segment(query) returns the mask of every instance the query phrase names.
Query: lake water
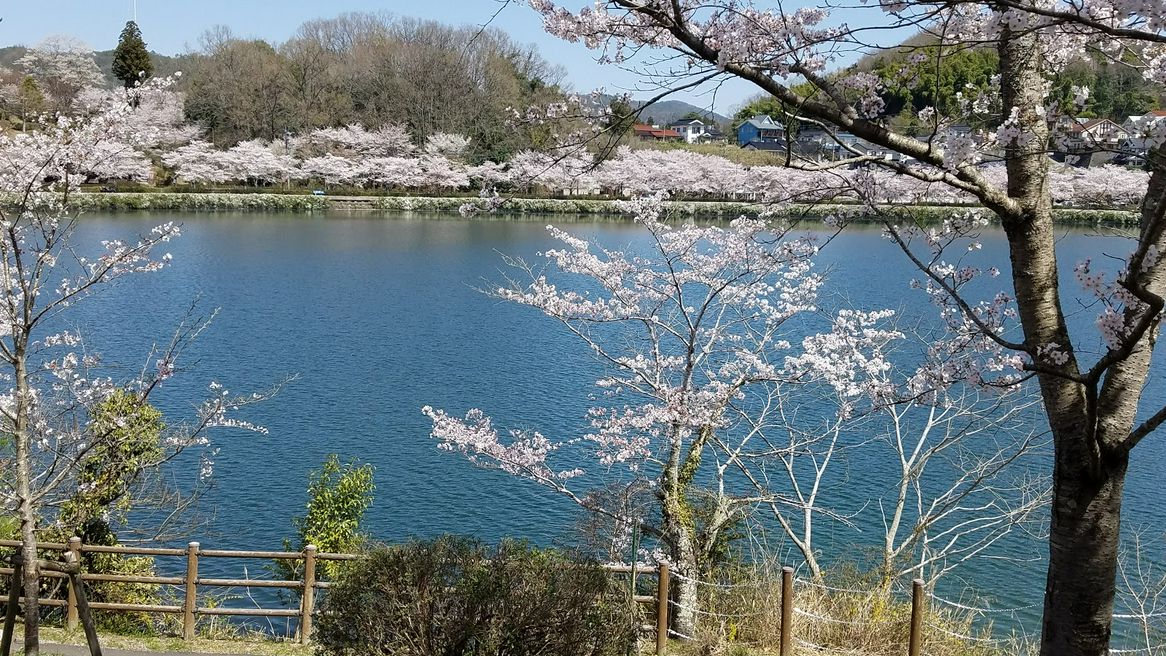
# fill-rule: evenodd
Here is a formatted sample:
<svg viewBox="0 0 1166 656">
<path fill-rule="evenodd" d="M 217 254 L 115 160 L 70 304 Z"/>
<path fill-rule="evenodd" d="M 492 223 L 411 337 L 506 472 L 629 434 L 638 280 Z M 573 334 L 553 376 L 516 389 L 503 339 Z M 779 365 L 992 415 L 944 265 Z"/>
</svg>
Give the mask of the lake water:
<svg viewBox="0 0 1166 656">
<path fill-rule="evenodd" d="M 375 465 L 377 490 L 366 528 L 377 539 L 389 542 L 453 532 L 493 539 L 510 535 L 548 544 L 570 544 L 577 513 L 569 503 L 532 484 L 471 466 L 462 457 L 437 450 L 419 408 L 428 404 L 459 414 L 472 407 L 484 408 L 500 426 L 532 427 L 556 438 L 580 434 L 598 366 L 591 354 L 557 324 L 532 310 L 499 303 L 476 290 L 504 275 L 500 253 L 533 259 L 552 244 L 544 228 L 546 221 L 567 222 L 561 217 L 519 221 L 425 216 L 338 215 L 320 216 L 242 214 L 85 216 L 80 240 L 132 236 L 168 219 L 183 222 L 185 234 L 170 246 L 175 263 L 163 272 L 129 279 L 76 307 L 64 318 L 87 334 L 87 347 L 132 370 L 154 342 L 164 342 L 195 296 L 205 308 L 222 308 L 217 320 L 191 351 L 197 365 L 169 383 L 157 400 L 172 418 L 190 417 L 212 379 L 239 393 L 260 390 L 290 374 L 299 378 L 272 400 L 248 409 L 242 416 L 268 427 L 270 435 L 219 432 L 214 486 L 203 506 L 217 510 L 212 527 L 195 537 L 209 548 L 274 549 L 292 535 L 291 518 L 303 510 L 307 474 L 333 452 Z M 830 270 L 825 307 L 839 301 L 861 308 L 895 307 L 906 317 L 934 315 L 922 293 L 909 289 L 910 263 L 875 229 L 855 226 L 824 249 L 819 265 Z M 1011 559 L 980 560 L 960 571 L 947 590 L 957 596 L 965 584 L 991 597 L 994 604 L 1013 607 L 1038 603 L 1043 584 L 1042 546 L 1016 539 L 1005 547 Z M 1154 436 L 1137 449 L 1126 491 L 1126 529 L 1146 528 L 1153 555 L 1161 561 L 1166 514 L 1157 486 L 1166 440 Z M 1076 291 L 1070 267 L 1086 255 L 1129 253 L 1128 241 L 1067 229 L 1060 245 L 1065 291 Z M 644 235 L 630 223 L 569 221 L 570 231 L 608 245 L 636 247 Z M 819 546 L 826 555 L 880 535 L 839 528 L 819 531 Z M 978 262 L 1007 270 L 1003 235 L 989 230 Z M 1162 404 L 1166 379 L 1159 360 L 1148 396 Z M 1097 310 L 1084 309 L 1073 316 L 1078 324 L 1089 324 Z M 863 463 L 845 465 L 858 472 Z"/>
</svg>

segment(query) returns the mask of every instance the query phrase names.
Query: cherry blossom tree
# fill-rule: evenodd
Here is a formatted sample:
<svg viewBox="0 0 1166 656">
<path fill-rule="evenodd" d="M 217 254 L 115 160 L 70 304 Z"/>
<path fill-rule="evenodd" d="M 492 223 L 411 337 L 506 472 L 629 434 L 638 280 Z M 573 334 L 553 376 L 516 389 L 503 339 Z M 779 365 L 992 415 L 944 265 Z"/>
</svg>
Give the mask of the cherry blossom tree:
<svg viewBox="0 0 1166 656">
<path fill-rule="evenodd" d="M 55 103 L 57 111 L 68 111 L 78 93 L 87 88 L 101 86 L 103 78 L 95 62 L 92 48 L 74 37 L 56 35 L 48 37 L 28 50 L 15 64 L 34 77 L 49 94 Z"/>
<path fill-rule="evenodd" d="M 724 528 L 755 504 L 776 499 L 775 493 L 764 488 L 737 495 L 724 484 L 739 468 L 747 469 L 754 442 L 761 450 L 780 378 L 777 354 L 790 345 L 781 342 L 781 327 L 788 319 L 813 309 L 821 278 L 812 272 L 809 258 L 817 249 L 807 238 L 770 238 L 766 221 L 740 219 L 728 228 L 674 227 L 662 221 L 660 199 L 635 201 L 632 210 L 651 236 L 651 252 L 640 255 L 605 250 L 554 228 L 550 230 L 563 246 L 545 254 L 565 280 L 553 279 L 524 264 L 513 261 L 531 279 L 495 290 L 497 297 L 535 308 L 558 320 L 596 352 L 611 372 L 596 383 L 611 397 L 611 404 L 590 410 L 591 432 L 581 438 L 551 439 L 537 432 L 511 431 L 509 440 L 503 439 L 483 412 L 474 409 L 462 420 L 428 407 L 424 409 L 443 448 L 464 453 L 474 461 L 535 481 L 596 512 L 608 513 L 579 488 L 585 469 L 568 459 L 557 467 L 553 456 L 582 444 L 601 467 L 620 467 L 651 482 L 659 499 L 659 524 L 647 523 L 644 528 L 657 537 L 679 573 L 677 630 L 689 634 L 696 624 L 697 589 Z M 573 290 L 577 279 L 596 288 L 589 295 Z M 742 416 L 741 403 L 760 403 L 762 409 Z M 697 518 L 696 497 L 707 503 L 705 516 Z M 712 476 L 715 483 L 693 483 L 697 476 Z M 629 345 L 639 339 L 648 345 L 643 349 Z"/>
<path fill-rule="evenodd" d="M 123 96 L 114 101 L 124 103 L 128 97 L 133 111 L 128 120 L 132 124 L 129 129 L 138 141 L 139 147 L 151 149 L 168 149 L 187 144 L 201 136 L 202 128 L 187 121 L 185 115 L 185 95 L 173 89 L 182 73 L 176 73 L 174 77 L 152 78 L 144 83 L 125 91 Z"/>
<path fill-rule="evenodd" d="M 108 427 L 122 425 L 129 419 L 108 415 L 113 406 L 131 415 L 146 404 L 153 391 L 180 369 L 182 353 L 206 323 L 196 318 L 180 327 L 171 342 L 149 353 L 140 378 L 115 382 L 77 331 L 51 329 L 69 309 L 123 277 L 160 270 L 171 260 L 164 246 L 179 234 L 179 227 L 169 222 L 134 240 L 107 239 L 90 250 L 73 239 L 78 219 L 67 212 L 68 201 L 87 172 L 99 171 L 124 154 L 130 109 L 125 106 L 85 118 L 62 118 L 40 131 L 0 136 L 0 190 L 6 195 L 0 214 L 3 236 L 0 242 L 0 378 L 8 387 L 0 396 L 0 430 L 10 438 L 0 452 L 0 466 L 12 475 L 0 478 L 0 503 L 20 520 L 22 577 L 18 580 L 24 595 L 24 654 L 39 654 L 39 590 L 41 566 L 36 533 L 64 497 L 78 490 L 78 474 L 91 454 L 107 452 L 122 432 Z M 183 450 L 207 446 L 207 431 L 216 425 L 258 430 L 262 428 L 228 417 L 227 412 L 261 397 L 235 397 L 213 384 L 210 399 L 199 407 L 197 418 L 185 429 L 166 433 L 158 460 L 143 466 L 158 465 Z M 209 473 L 210 451 L 204 453 L 203 474 Z M 104 412 L 102 423 L 87 421 L 98 411 Z M 118 404 L 104 403 L 115 394 L 121 395 Z"/>
<path fill-rule="evenodd" d="M 821 278 L 811 270 L 817 242 L 762 219 L 739 219 L 728 229 L 664 224 L 662 199 L 655 197 L 628 204 L 649 233 L 650 254 L 612 252 L 551 228 L 565 248 L 546 252 L 553 273 L 511 260 L 531 280 L 495 290 L 497 297 L 534 307 L 561 322 L 594 351 L 611 372 L 596 383 L 615 403 L 590 410 L 592 431 L 582 437 L 549 438 L 532 431 L 513 431 L 503 439 L 486 414 L 473 409 L 462 420 L 426 407 L 441 448 L 461 452 L 476 463 L 538 482 L 628 531 L 635 526 L 657 539 L 678 573 L 675 631 L 692 636 L 699 613 L 698 584 L 712 575 L 727 525 L 746 519 L 772 518 L 801 554 L 812 578 L 821 580 L 823 570 L 813 537 L 817 517 L 854 527 L 835 495 L 833 464 L 861 449 L 865 463 L 889 457 L 894 476 L 862 484 L 860 493 L 883 509 L 882 590 L 889 595 L 895 575 L 926 574 L 933 580 L 986 551 L 1044 506 L 1039 482 L 1017 490 L 1007 466 L 1030 453 L 1041 437 L 1025 421 L 1031 404 L 1013 378 L 984 379 L 978 371 L 1003 368 L 1011 358 L 956 321 L 939 339 L 910 339 L 890 324 L 895 312 L 840 310 L 822 333 L 804 333 L 815 322 Z M 626 467 L 626 490 L 648 490 L 657 500 L 652 514 L 602 505 L 608 490 L 586 485 L 595 466 L 607 473 Z M 911 343 L 919 349 L 910 366 L 893 366 L 890 352 Z M 872 440 L 891 447 L 870 453 Z"/>
<path fill-rule="evenodd" d="M 324 155 L 317 157 L 313 157 L 305 160 L 300 164 L 300 169 L 305 176 L 321 179 L 327 184 L 340 184 L 353 183 L 358 180 L 358 166 L 352 159 L 334 155 Z"/>
<path fill-rule="evenodd" d="M 232 179 L 243 180 L 266 183 L 281 183 L 289 180 L 296 168 L 296 164 L 291 157 L 277 153 L 270 144 L 261 140 L 249 140 L 237 144 L 223 154 L 223 168 Z"/>
<path fill-rule="evenodd" d="M 663 59 L 658 75 L 686 75 L 693 83 L 735 77 L 753 84 L 785 106 L 790 116 L 830 131 L 843 130 L 905 158 L 890 160 L 847 148 L 846 163 L 863 163 L 968 195 L 999 219 L 1008 238 L 1012 289 L 984 307 L 962 284 L 964 271 L 948 263 L 967 242 L 947 241 L 954 248 L 928 258 L 929 245 L 903 234 L 904 220 L 892 209 L 882 208 L 890 238 L 919 266 L 946 309 L 965 320 L 968 328 L 1016 356 L 1020 371 L 1038 382 L 1054 445 L 1049 559 L 1041 643 L 1043 656 L 1098 656 L 1107 652 L 1111 633 L 1124 477 L 1133 449 L 1166 420 L 1166 409 L 1141 406 L 1166 293 L 1166 266 L 1157 255 L 1166 247 L 1166 159 L 1158 138 L 1149 156 L 1152 172 L 1141 201 L 1142 217 L 1135 244 L 1117 274 L 1101 280 L 1086 262 L 1080 276 L 1099 293 L 1102 310 L 1097 322 L 1101 337 L 1071 333 L 1059 282 L 1048 154 L 1057 136 L 1050 127 L 1064 111 L 1049 101 L 1050 79 L 1068 63 L 1091 52 L 1138 61 L 1148 80 L 1166 81 L 1160 6 L 1103 0 L 878 3 L 867 10 L 880 13 L 854 28 L 831 21 L 829 7 L 806 7 L 786 13 L 732 0 L 605 0 L 577 12 L 548 0 L 529 0 L 550 33 L 598 49 L 600 61 L 625 64 L 637 55 Z M 955 113 L 947 115 L 930 106 L 917 117 L 930 128 L 922 136 L 897 133 L 882 120 L 878 81 L 861 72 L 830 73 L 844 52 L 871 48 L 882 32 L 905 28 L 925 31 L 939 58 L 974 45 L 996 49 L 1001 72 L 993 84 L 963 96 Z M 985 314 L 997 311 L 1010 304 L 1021 323 L 1019 337 L 997 329 Z M 1003 180 L 989 178 L 979 164 L 1002 159 Z M 877 193 L 872 176 L 856 179 L 859 193 Z M 951 129 L 959 121 L 985 126 L 967 135 Z M 790 158 L 789 165 L 819 169 L 824 165 Z"/>
<path fill-rule="evenodd" d="M 365 184 L 389 188 L 410 188 L 419 184 L 423 176 L 420 159 L 408 157 L 375 157 L 363 160 L 359 166 L 359 177 Z"/>
<path fill-rule="evenodd" d="M 551 228 L 564 247 L 546 253 L 552 272 L 511 260 L 529 280 L 494 290 L 497 297 L 536 308 L 562 323 L 596 353 L 610 372 L 596 383 L 613 403 L 590 410 L 591 432 L 581 437 L 548 437 L 533 431 L 511 431 L 505 439 L 481 410 L 471 410 L 462 420 L 426 407 L 441 448 L 463 453 L 476 463 L 534 481 L 623 526 L 638 526 L 658 540 L 677 573 L 676 632 L 693 636 L 699 605 L 696 585 L 710 575 L 727 526 L 761 510 L 775 519 L 801 552 L 814 578 L 822 574 L 812 536 L 815 515 L 843 519 L 824 497 L 823 483 L 831 460 L 867 442 L 873 418 L 884 424 L 902 473 L 874 497 L 889 501 L 885 568 L 939 575 L 984 551 L 1039 507 L 1040 498 L 1003 499 L 1000 472 L 1032 447 L 1032 436 L 1017 419 L 1026 406 L 1002 393 L 977 394 L 982 380 L 967 373 L 1007 357 L 983 345 L 982 336 L 957 333 L 926 352 L 921 364 L 901 375 L 894 371 L 888 353 L 905 336 L 887 323 L 894 312 L 839 311 L 825 332 L 808 335 L 796 346 L 784 338 L 802 335 L 816 312 L 821 278 L 811 270 L 817 243 L 761 219 L 738 219 L 728 229 L 665 224 L 661 198 L 655 197 L 628 204 L 649 234 L 649 254 L 610 251 Z M 607 473 L 622 467 L 631 487 L 645 482 L 656 498 L 658 518 L 630 515 L 599 503 L 599 491 L 587 486 L 588 462 Z M 927 467 L 984 432 L 993 433 L 998 449 L 960 463 L 965 468 L 936 492 L 919 484 Z M 828 412 L 810 410 L 823 407 L 823 389 L 835 398 Z"/>
<path fill-rule="evenodd" d="M 427 154 L 452 159 L 459 159 L 463 157 L 470 145 L 470 139 L 464 135 L 445 133 L 435 133 L 426 139 L 424 150 Z"/>
<path fill-rule="evenodd" d="M 176 170 L 178 178 L 186 182 L 198 184 L 203 183 L 218 183 L 225 182 L 231 179 L 231 172 L 222 166 L 221 157 L 221 152 L 208 141 L 196 140 L 163 155 L 162 160 L 165 165 Z"/>
</svg>

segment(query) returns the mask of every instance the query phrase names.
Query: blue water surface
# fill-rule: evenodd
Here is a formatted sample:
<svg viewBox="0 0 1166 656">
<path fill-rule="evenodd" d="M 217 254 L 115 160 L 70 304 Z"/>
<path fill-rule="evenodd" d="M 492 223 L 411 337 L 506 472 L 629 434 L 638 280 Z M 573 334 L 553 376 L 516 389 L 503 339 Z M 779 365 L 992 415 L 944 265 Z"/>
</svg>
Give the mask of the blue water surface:
<svg viewBox="0 0 1166 656">
<path fill-rule="evenodd" d="M 502 254 L 534 260 L 554 243 L 545 230 L 545 221 L 396 215 L 134 214 L 84 216 L 77 243 L 137 235 L 166 220 L 181 221 L 184 235 L 169 245 L 175 261 L 165 271 L 125 279 L 59 318 L 82 329 L 88 345 L 130 377 L 155 343 L 165 342 L 196 298 L 203 313 L 219 307 L 217 320 L 191 350 L 187 370 L 169 382 L 156 399 L 171 421 L 190 418 L 212 379 L 237 392 L 260 391 L 291 375 L 297 378 L 270 401 L 248 408 L 239 416 L 267 427 L 268 435 L 222 430 L 215 435 L 215 485 L 201 504 L 216 517 L 196 538 L 209 548 L 275 549 L 292 534 L 291 518 L 304 510 L 306 477 L 331 452 L 375 465 L 376 499 L 368 514 L 367 531 L 387 543 L 451 532 L 493 540 L 510 535 L 545 544 L 571 544 L 578 512 L 572 504 L 533 484 L 471 465 L 463 457 L 437 450 L 420 407 L 430 405 L 458 414 L 480 406 L 501 426 L 535 428 L 553 438 L 580 436 L 600 369 L 591 352 L 556 323 L 533 310 L 500 302 L 480 292 L 506 275 Z M 832 241 L 821 253 L 819 268 L 830 272 L 823 307 L 896 308 L 904 318 L 934 320 L 935 312 L 922 292 L 909 288 L 912 266 L 876 229 L 856 225 Z M 1021 535 L 1001 545 L 1003 558 L 974 560 L 961 573 L 950 593 L 961 594 L 966 584 L 1002 607 L 1038 603 L 1043 585 L 1042 545 Z M 1166 440 L 1155 436 L 1140 446 L 1130 470 L 1124 518 L 1127 531 L 1148 527 L 1152 554 L 1163 555 L 1161 528 L 1166 516 L 1156 482 Z M 1066 294 L 1077 293 L 1070 269 L 1078 260 L 1104 252 L 1123 257 L 1131 246 L 1122 236 L 1067 229 L 1059 245 Z M 643 231 L 628 222 L 595 223 L 554 217 L 578 235 L 615 247 L 643 248 Z M 857 543 L 882 537 L 875 529 L 860 533 L 826 524 L 817 537 L 822 553 L 852 551 Z M 1004 235 L 989 229 L 974 263 L 1008 270 Z M 1073 317 L 1089 348 L 1100 348 L 1090 325 L 1098 309 L 1083 307 Z M 1162 361 L 1157 362 L 1147 394 L 1147 408 L 1166 401 Z M 875 463 L 841 462 L 840 473 L 870 475 Z M 840 505 L 861 508 L 866 499 L 839 486 Z M 189 480 L 195 465 L 187 458 L 176 463 L 175 479 Z M 862 521 L 878 522 L 870 508 Z"/>
</svg>

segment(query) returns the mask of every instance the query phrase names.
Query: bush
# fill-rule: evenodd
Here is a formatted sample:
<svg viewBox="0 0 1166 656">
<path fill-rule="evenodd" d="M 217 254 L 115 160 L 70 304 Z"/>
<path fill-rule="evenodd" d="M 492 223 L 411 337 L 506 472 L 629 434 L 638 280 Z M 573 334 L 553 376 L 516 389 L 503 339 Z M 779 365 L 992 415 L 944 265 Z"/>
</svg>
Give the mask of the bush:
<svg viewBox="0 0 1166 656">
<path fill-rule="evenodd" d="M 366 540 L 362 527 L 365 513 L 372 502 L 375 489 L 373 481 L 374 467 L 354 461 L 342 464 L 337 454 L 329 454 L 321 468 L 309 473 L 308 496 L 305 515 L 292 518 L 299 538 L 297 543 L 285 538 L 283 545 L 285 551 L 302 551 L 309 545 L 315 546 L 319 552 L 348 553 L 359 552 Z M 278 560 L 271 565 L 277 577 L 286 580 L 300 580 L 304 574 L 302 561 Z M 317 578 L 324 580 L 335 579 L 346 567 L 347 561 L 323 560 L 318 563 Z"/>
<path fill-rule="evenodd" d="M 315 636 L 320 654 L 343 656 L 374 654 L 401 656 L 517 656 L 551 654 L 559 656 L 625 656 L 635 648 L 640 617 L 625 588 L 596 563 L 571 559 L 555 550 L 539 550 L 520 542 L 506 541 L 494 549 L 465 538 L 445 537 L 432 541 L 375 549 L 345 573 L 319 606 Z"/>
</svg>

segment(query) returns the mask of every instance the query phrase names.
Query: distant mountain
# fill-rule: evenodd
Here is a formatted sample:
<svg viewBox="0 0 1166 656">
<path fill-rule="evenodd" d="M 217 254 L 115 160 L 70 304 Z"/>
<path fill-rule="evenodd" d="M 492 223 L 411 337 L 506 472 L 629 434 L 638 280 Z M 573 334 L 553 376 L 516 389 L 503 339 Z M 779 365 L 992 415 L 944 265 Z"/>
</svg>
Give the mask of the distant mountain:
<svg viewBox="0 0 1166 656">
<path fill-rule="evenodd" d="M 189 68 L 187 64 L 188 56 L 173 57 L 151 52 L 151 58 L 154 64 L 154 76 L 163 77 Z M 104 75 L 109 86 L 120 85 L 120 81 L 113 77 L 111 69 L 113 56 L 113 50 L 95 52 L 94 57 L 96 64 Z M 0 67 L 7 68 L 15 68 L 15 62 L 27 52 L 27 48 L 23 46 L 9 46 L 0 48 Z"/>
<path fill-rule="evenodd" d="M 658 102 L 646 107 L 644 101 L 632 101 L 632 105 L 637 109 L 643 109 L 640 115 L 643 122 L 651 122 L 662 125 L 667 124 L 693 113 L 712 120 L 718 124 L 727 125 L 731 120 L 727 117 L 722 115 L 683 101 L 675 100 L 666 100 Z"/>
<path fill-rule="evenodd" d="M 663 125 L 667 124 L 691 114 L 696 114 L 711 120 L 719 125 L 728 125 L 730 119 L 722 115 L 683 101 L 675 100 L 660 101 L 647 106 L 646 101 L 632 99 L 631 103 L 634 109 L 641 110 L 640 117 L 641 122 Z M 581 94 L 579 97 L 585 105 L 597 107 L 607 107 L 617 96 L 602 94 L 595 96 Z"/>
</svg>

